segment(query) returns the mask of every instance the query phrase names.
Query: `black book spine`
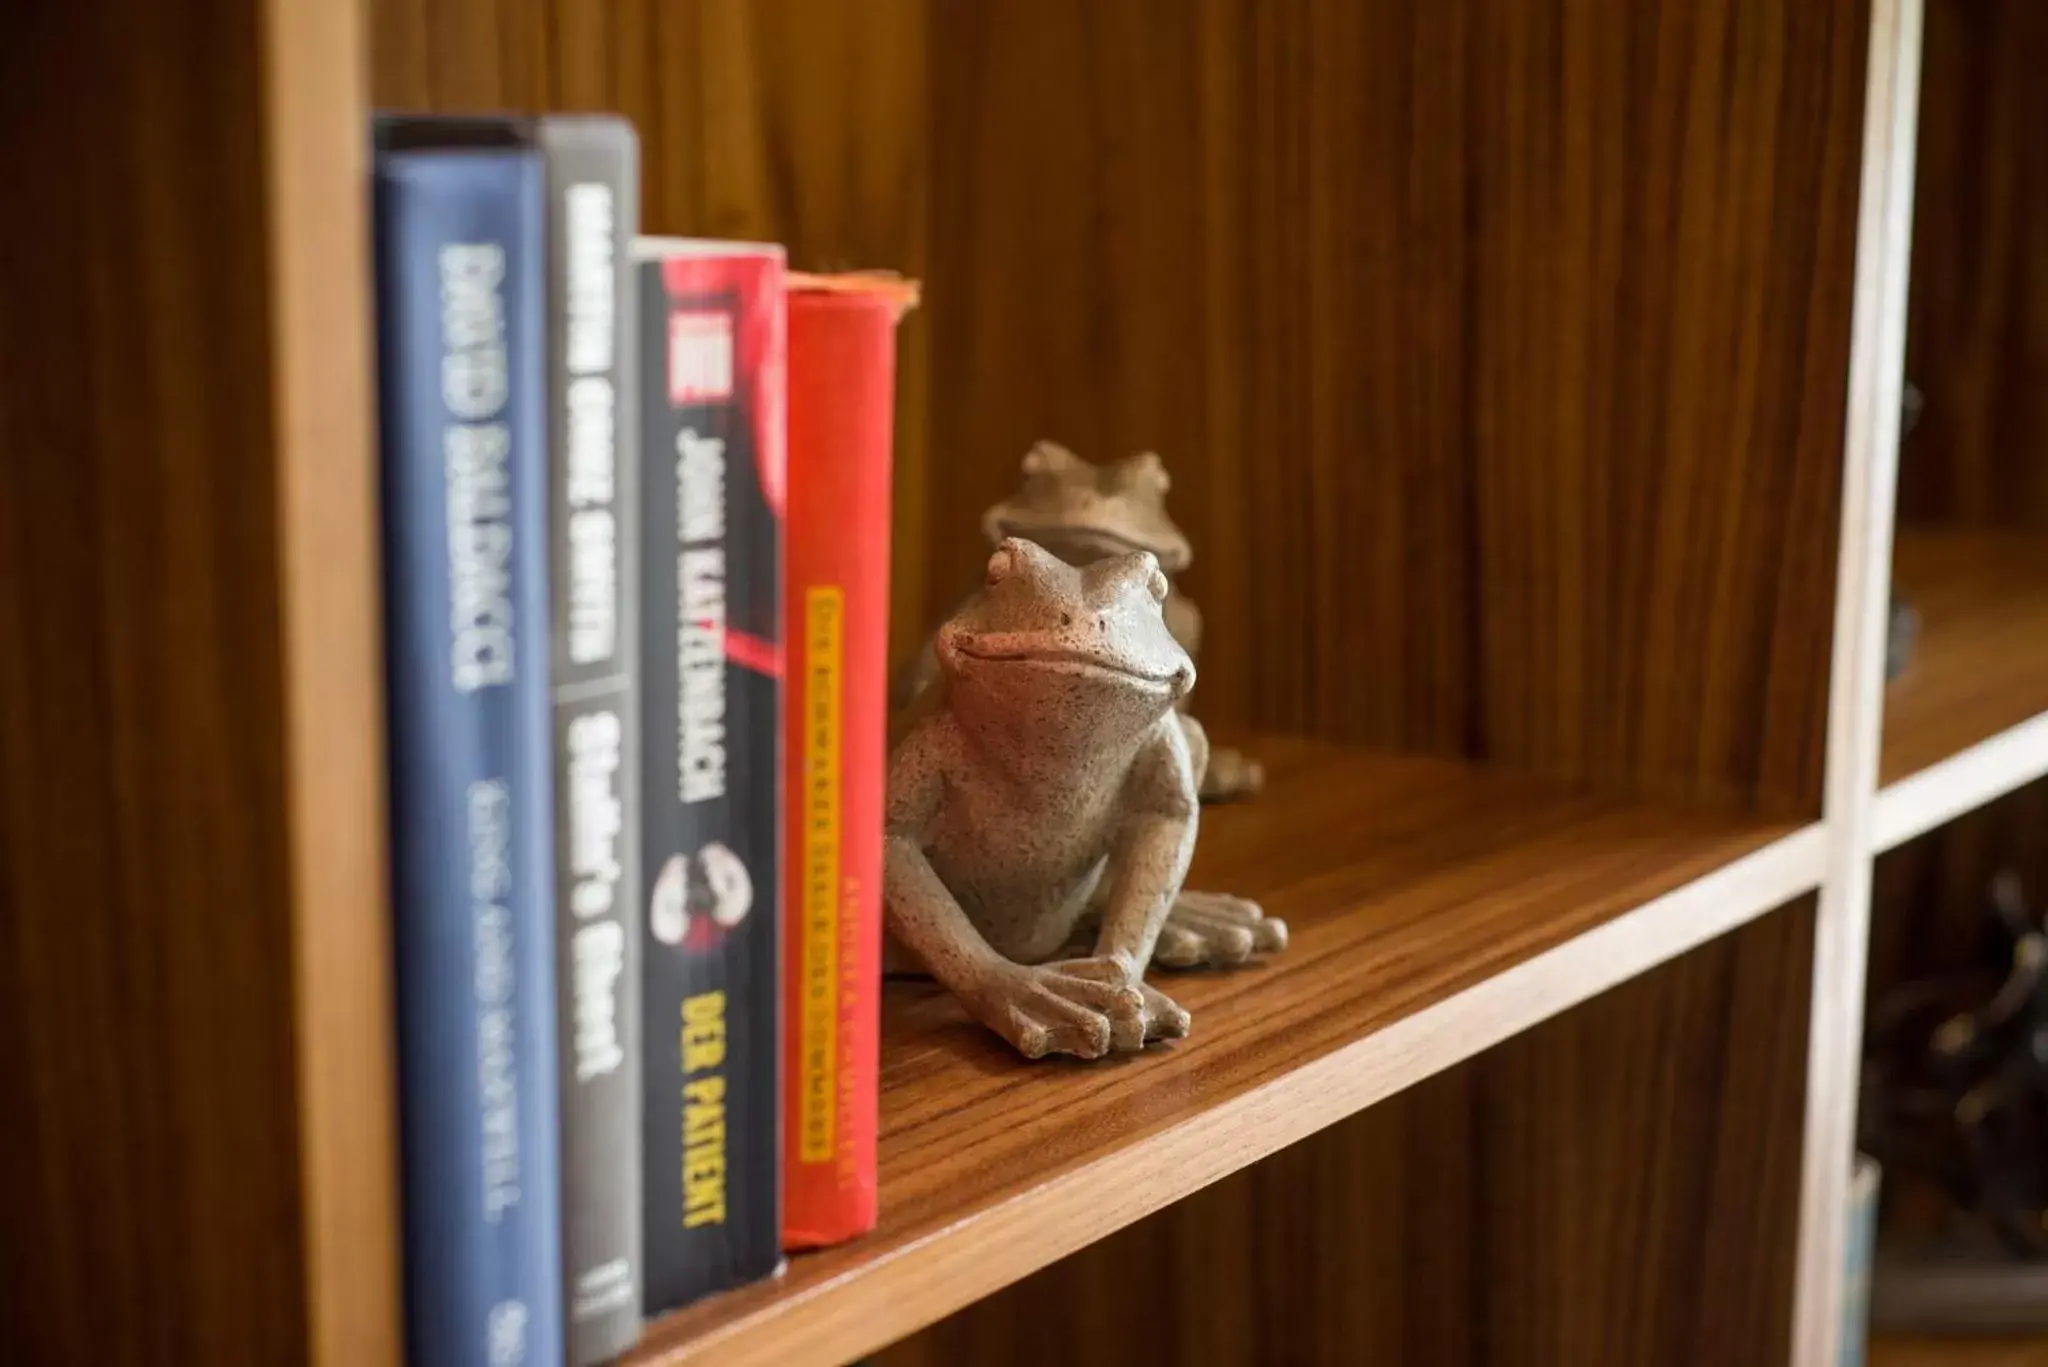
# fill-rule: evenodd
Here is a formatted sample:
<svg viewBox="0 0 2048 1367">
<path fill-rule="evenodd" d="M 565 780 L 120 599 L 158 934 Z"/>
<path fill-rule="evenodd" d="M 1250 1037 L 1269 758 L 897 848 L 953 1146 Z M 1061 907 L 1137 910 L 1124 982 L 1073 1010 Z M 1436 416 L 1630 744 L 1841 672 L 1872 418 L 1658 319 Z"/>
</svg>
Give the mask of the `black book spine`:
<svg viewBox="0 0 2048 1367">
<path fill-rule="evenodd" d="M 640 719 L 637 695 L 639 599 L 635 288 L 631 251 L 637 220 L 637 142 L 631 126 L 616 117 L 569 117 L 540 120 L 535 133 L 546 164 L 549 246 L 550 500 L 555 869 L 566 1348 L 569 1367 L 590 1367 L 623 1354 L 639 1334 L 643 1302 L 640 944 Z"/>
<path fill-rule="evenodd" d="M 779 253 L 737 249 L 733 255 L 686 253 L 642 262 L 643 535 L 645 1000 L 645 1235 L 648 1311 L 658 1312 L 771 1273 L 780 1263 L 779 903 L 781 498 L 784 432 L 782 267 Z"/>
</svg>

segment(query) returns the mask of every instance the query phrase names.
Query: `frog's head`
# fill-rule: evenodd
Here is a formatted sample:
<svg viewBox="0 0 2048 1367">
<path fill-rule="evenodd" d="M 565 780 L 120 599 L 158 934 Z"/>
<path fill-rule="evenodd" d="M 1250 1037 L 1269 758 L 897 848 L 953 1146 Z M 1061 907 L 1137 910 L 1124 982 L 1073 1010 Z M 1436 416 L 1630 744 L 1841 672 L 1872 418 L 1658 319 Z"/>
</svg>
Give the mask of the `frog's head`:
<svg viewBox="0 0 2048 1367">
<path fill-rule="evenodd" d="M 1030 538 L 1075 565 L 1133 551 L 1149 551 L 1168 575 L 1181 573 L 1192 559 L 1189 541 L 1165 511 L 1164 500 L 1171 483 L 1156 453 L 1144 452 L 1098 468 L 1057 443 L 1041 440 L 1023 459 L 1024 485 L 1015 496 L 991 507 L 984 516 L 983 529 L 992 542 L 1013 536 Z"/>
<path fill-rule="evenodd" d="M 1076 568 L 1030 541 L 1012 537 L 1002 541 L 988 562 L 985 587 L 942 627 L 935 638 L 936 653 L 958 699 L 962 689 L 997 700 L 1065 699 L 1114 695 L 1132 702 L 1134 711 L 1162 714 L 1193 687 L 1193 661 L 1166 628 L 1161 611 L 1168 584 L 1152 554 L 1133 551 Z"/>
</svg>

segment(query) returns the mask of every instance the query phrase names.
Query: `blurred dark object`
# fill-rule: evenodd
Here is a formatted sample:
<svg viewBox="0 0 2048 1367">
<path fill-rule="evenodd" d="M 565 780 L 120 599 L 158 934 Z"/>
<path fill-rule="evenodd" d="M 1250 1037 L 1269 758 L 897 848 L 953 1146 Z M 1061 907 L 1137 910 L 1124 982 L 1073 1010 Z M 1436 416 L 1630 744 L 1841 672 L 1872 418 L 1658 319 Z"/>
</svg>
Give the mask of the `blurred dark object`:
<svg viewBox="0 0 2048 1367">
<path fill-rule="evenodd" d="M 1921 624 L 1918 610 L 1893 590 L 1889 603 L 1886 642 L 1885 677 L 1888 681 L 1896 678 L 1907 668 L 1917 641 Z"/>
<path fill-rule="evenodd" d="M 1876 1001 L 1868 1024 L 1861 1121 L 1861 1147 L 1881 1163 L 1887 1174 L 1887 1231 L 1875 1274 L 1872 1307 L 1875 1323 L 1920 1329 L 2048 1326 L 2048 926 L 2027 902 L 2017 876 L 2007 872 L 1995 877 L 1984 907 L 1993 929 L 1981 960 L 1951 976 L 1908 982 Z M 2009 1307 L 2000 1288 L 2024 1294 Z"/>
<path fill-rule="evenodd" d="M 1895 586 L 1890 594 L 1886 642 L 1885 677 L 1888 681 L 1897 677 L 1906 668 L 1918 638 L 1920 622 L 1917 610 L 1900 597 Z M 1918 425 L 1925 406 L 1924 394 L 1914 385 L 1907 381 L 1903 391 L 1899 440 L 1902 456 L 1906 439 Z"/>
</svg>

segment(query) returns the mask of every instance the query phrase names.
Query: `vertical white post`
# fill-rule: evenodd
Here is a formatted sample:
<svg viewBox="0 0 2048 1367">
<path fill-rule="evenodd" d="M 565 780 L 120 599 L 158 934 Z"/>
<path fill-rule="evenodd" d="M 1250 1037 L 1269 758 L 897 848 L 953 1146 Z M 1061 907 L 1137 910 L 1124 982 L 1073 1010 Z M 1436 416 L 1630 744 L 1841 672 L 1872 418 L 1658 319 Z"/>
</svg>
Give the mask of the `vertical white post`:
<svg viewBox="0 0 2048 1367">
<path fill-rule="evenodd" d="M 1923 0 L 1872 0 L 1837 584 L 1824 798 L 1829 848 L 1816 925 L 1792 1361 L 1799 1367 L 1833 1367 L 1840 1335 L 1846 1234 L 1859 1076 L 1894 499 L 1903 377 Z"/>
</svg>

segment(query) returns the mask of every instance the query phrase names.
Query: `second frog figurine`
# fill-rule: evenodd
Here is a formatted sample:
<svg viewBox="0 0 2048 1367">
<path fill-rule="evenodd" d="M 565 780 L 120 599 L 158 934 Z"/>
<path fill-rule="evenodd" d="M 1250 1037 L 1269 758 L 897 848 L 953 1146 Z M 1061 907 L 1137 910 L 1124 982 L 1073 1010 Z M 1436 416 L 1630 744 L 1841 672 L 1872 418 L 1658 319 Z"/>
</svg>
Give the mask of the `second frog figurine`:
<svg viewBox="0 0 2048 1367">
<path fill-rule="evenodd" d="M 1188 1033 L 1189 1014 L 1143 978 L 1152 962 L 1178 968 L 1230 964 L 1285 947 L 1286 927 L 1246 899 L 1181 889 L 1196 837 L 1208 744 L 1200 725 L 1174 709 L 1194 683 L 1194 665 L 1163 619 L 1168 582 L 1151 553 L 1126 553 L 1076 567 L 1028 541 L 1010 537 L 990 557 L 984 588 L 938 631 L 933 644 L 940 677 L 919 698 L 889 765 L 885 841 L 885 907 L 894 969 L 903 952 L 953 993 L 972 1015 L 1030 1058 L 1057 1053 L 1092 1058 Z"/>
</svg>

